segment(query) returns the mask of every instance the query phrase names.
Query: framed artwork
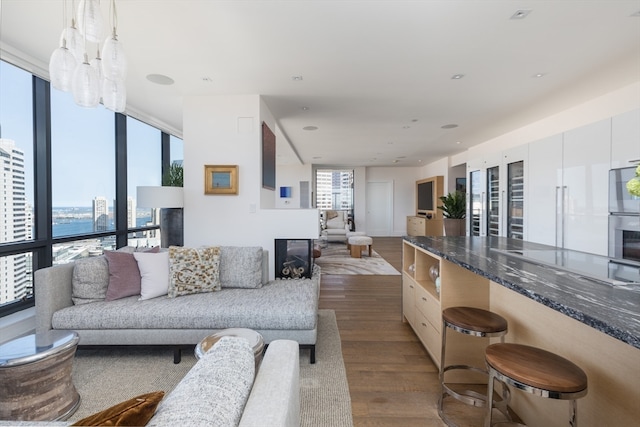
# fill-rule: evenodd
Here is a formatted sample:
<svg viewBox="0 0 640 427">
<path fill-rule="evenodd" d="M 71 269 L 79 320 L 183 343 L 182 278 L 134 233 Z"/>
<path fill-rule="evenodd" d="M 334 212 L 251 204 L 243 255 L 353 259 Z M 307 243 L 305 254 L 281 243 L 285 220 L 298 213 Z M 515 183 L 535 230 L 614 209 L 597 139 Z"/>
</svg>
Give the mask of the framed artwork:
<svg viewBox="0 0 640 427">
<path fill-rule="evenodd" d="M 238 165 L 205 165 L 204 174 L 204 194 L 238 195 Z"/>
<path fill-rule="evenodd" d="M 262 187 L 271 190 L 276 190 L 276 139 L 274 133 L 269 128 L 266 123 L 262 122 Z"/>
<path fill-rule="evenodd" d="M 466 191 L 466 178 L 456 178 L 456 191 L 459 191 L 465 193 Z"/>
</svg>

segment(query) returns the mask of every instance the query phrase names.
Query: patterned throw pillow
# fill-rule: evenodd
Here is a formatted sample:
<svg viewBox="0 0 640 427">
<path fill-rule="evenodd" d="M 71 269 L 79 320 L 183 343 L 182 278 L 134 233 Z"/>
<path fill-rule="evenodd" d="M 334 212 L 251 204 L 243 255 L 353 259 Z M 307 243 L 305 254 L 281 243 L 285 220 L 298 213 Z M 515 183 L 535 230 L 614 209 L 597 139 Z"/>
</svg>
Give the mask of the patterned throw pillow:
<svg viewBox="0 0 640 427">
<path fill-rule="evenodd" d="M 217 291 L 221 289 L 219 273 L 220 255 L 220 247 L 208 247 L 195 249 L 176 246 L 169 246 L 169 259 L 170 279 L 168 295 L 170 298 L 182 295 Z"/>
</svg>

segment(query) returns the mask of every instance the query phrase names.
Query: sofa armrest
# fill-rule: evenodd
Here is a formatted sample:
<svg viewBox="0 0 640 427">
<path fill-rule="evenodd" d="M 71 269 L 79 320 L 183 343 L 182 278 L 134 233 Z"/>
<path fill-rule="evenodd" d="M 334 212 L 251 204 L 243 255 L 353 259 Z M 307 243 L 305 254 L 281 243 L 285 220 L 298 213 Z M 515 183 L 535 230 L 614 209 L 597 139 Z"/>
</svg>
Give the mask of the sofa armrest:
<svg viewBox="0 0 640 427">
<path fill-rule="evenodd" d="M 63 308 L 73 305 L 72 298 L 72 281 L 74 264 L 72 263 L 43 268 L 34 272 L 34 285 L 36 317 L 36 332 L 44 332 L 52 329 L 52 318 L 54 313 Z"/>
<path fill-rule="evenodd" d="M 299 346 L 297 342 L 290 340 L 274 340 L 268 346 L 238 427 L 262 427 L 266 426 L 279 427 L 296 427 L 300 425 L 299 364 Z"/>
</svg>

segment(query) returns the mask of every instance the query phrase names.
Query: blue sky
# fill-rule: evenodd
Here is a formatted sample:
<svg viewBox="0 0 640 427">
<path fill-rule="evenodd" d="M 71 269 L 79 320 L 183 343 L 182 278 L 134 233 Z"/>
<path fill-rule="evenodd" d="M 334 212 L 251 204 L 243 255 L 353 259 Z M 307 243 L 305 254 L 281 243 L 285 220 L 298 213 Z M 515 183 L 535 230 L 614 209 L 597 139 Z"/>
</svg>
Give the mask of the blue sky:
<svg viewBox="0 0 640 427">
<path fill-rule="evenodd" d="M 94 196 L 105 196 L 110 206 L 115 195 L 115 182 L 114 113 L 105 109 L 100 104 L 97 108 L 87 109 L 78 106 L 74 103 L 72 94 L 51 88 L 52 118 L 52 170 L 53 206 L 90 206 Z M 13 139 L 18 147 L 24 151 L 27 189 L 27 199 L 31 204 L 33 200 L 33 175 L 31 74 L 0 61 L 0 122 L 3 138 Z M 128 194 L 135 198 L 136 185 L 161 185 L 160 168 L 160 131 L 134 119 L 128 118 Z M 182 159 L 181 144 L 172 144 L 172 159 Z"/>
</svg>

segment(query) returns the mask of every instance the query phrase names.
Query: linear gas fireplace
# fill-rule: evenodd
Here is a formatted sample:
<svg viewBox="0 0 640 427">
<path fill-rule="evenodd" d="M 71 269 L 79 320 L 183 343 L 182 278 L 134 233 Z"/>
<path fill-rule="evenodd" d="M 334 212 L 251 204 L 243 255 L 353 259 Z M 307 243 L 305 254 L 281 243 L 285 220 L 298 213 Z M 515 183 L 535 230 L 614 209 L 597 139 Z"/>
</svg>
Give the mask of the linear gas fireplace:
<svg viewBox="0 0 640 427">
<path fill-rule="evenodd" d="M 287 279 L 310 278 L 312 273 L 313 265 L 312 251 L 313 245 L 312 239 L 275 239 L 275 278 Z"/>
</svg>

